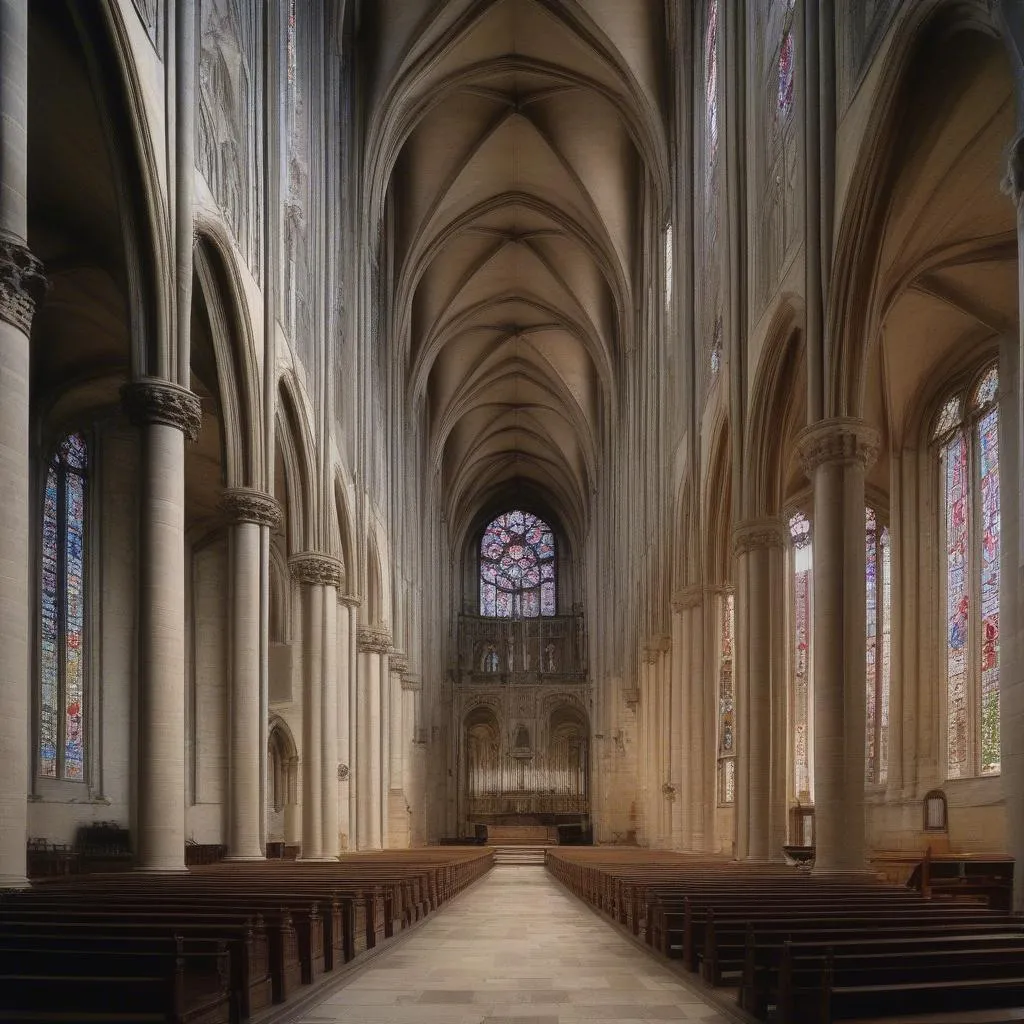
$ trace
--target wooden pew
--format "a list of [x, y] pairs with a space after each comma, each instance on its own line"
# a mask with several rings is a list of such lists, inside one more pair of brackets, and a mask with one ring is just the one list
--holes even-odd
[[130, 948], [105, 943], [94, 935], [87, 946], [64, 942], [61, 936], [6, 939], [0, 949], [0, 1016], [4, 1021], [45, 1022], [124, 1019], [129, 1013], [133, 1022], [158, 1021], [173, 1024], [228, 1024], [230, 1017], [229, 982], [226, 950], [219, 944], [186, 943], [183, 939], [149, 939]]

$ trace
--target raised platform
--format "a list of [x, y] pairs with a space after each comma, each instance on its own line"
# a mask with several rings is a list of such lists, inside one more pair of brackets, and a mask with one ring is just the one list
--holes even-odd
[[532, 847], [541, 847], [558, 844], [558, 832], [557, 827], [540, 825], [487, 825], [487, 845], [498, 847], [527, 846]]
[[509, 846], [494, 846], [494, 864], [499, 865], [515, 865], [544, 866], [546, 845], [534, 846], [520, 844]]

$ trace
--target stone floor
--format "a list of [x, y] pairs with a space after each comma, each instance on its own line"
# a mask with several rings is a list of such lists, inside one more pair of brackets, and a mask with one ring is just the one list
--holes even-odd
[[542, 867], [498, 866], [474, 887], [381, 955], [300, 1018], [302, 1024], [540, 1024], [683, 1021], [723, 1024], [731, 1019], [682, 983], [678, 977], [559, 887]]

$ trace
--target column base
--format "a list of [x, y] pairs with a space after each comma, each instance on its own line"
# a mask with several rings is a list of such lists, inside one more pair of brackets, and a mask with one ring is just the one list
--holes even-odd
[[8, 875], [0, 874], [0, 890], [9, 889], [25, 889], [31, 887], [31, 883], [27, 876], [19, 875]]

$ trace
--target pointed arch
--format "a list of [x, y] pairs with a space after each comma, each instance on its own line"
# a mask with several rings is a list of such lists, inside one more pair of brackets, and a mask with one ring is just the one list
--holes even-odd
[[314, 444], [311, 430], [303, 413], [303, 406], [294, 377], [287, 370], [278, 380], [277, 435], [279, 451], [283, 460], [285, 474], [288, 542], [291, 553], [316, 547], [315, 526], [316, 521]]

